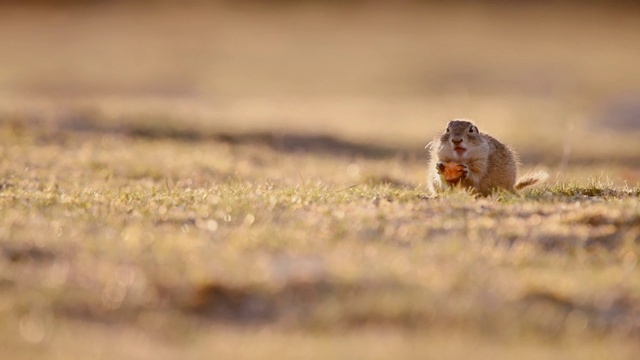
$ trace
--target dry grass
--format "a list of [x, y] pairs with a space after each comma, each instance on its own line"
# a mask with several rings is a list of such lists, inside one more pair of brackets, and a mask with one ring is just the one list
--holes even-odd
[[[568, 24], [562, 15], [571, 10], [522, 9], [476, 8], [338, 8], [307, 5], [270, 10], [250, 8], [160, 8], [144, 13], [133, 8], [9, 10], [0, 15], [0, 38], [10, 51], [0, 61], [0, 295], [0, 355], [33, 358], [114, 357], [123, 358], [202, 357], [212, 352], [228, 358], [413, 358], [425, 354], [438, 358], [634, 358], [640, 333], [640, 179], [637, 125], [610, 108], [640, 86], [635, 70], [637, 17], [585, 9]], [[424, 196], [426, 153], [422, 148], [452, 116], [473, 116], [480, 126], [520, 150], [526, 171], [541, 167], [552, 174], [549, 184], [517, 194], [500, 193], [486, 199], [455, 192], [432, 200]], [[41, 39], [47, 46], [33, 45], [31, 38]]]
[[178, 339], [200, 333], [198, 327], [212, 322], [327, 332], [350, 329], [384, 328], [473, 334], [511, 341], [532, 335], [537, 339], [571, 339], [614, 335], [634, 340], [639, 332], [640, 286], [637, 262], [640, 235], [639, 188], [615, 187], [603, 181], [560, 183], [518, 194], [500, 194], [481, 200], [465, 194], [450, 194], [437, 199], [427, 199], [417, 181], [424, 170], [423, 160], [328, 156], [321, 152], [288, 152], [268, 147], [220, 142], [138, 138], [114, 133], [47, 131], [45, 135], [33, 136], [37, 131], [3, 127], [3, 184], [0, 193], [3, 307], [5, 330], [17, 326], [24, 340], [39, 343], [56, 337], [58, 325], [75, 319], [122, 324]]

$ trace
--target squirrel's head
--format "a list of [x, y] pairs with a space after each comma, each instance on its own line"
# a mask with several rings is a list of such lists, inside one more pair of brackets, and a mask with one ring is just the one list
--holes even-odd
[[473, 153], [473, 149], [482, 146], [485, 142], [476, 126], [471, 121], [465, 120], [453, 120], [448, 123], [445, 132], [441, 135], [440, 140], [441, 152], [446, 152], [458, 158], [464, 158], [467, 153]]

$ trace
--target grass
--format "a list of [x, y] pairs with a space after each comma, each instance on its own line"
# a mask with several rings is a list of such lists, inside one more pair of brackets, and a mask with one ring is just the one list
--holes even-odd
[[[458, 192], [427, 199], [418, 180], [424, 173], [424, 161], [405, 157], [389, 159], [326, 156], [321, 152], [297, 151], [212, 140], [196, 142], [169, 138], [154, 139], [98, 130], [78, 132], [62, 128], [44, 133], [13, 125], [3, 126], [0, 202], [0, 281], [4, 299], [1, 307], [3, 335], [17, 333], [19, 340], [4, 336], [9, 348], [20, 349], [20, 342], [51, 349], [69, 341], [67, 332], [87, 322], [111, 324], [113, 330], [97, 329], [97, 334], [123, 328], [170, 340], [176, 346], [199, 343], [207, 338], [202, 328], [212, 326], [317, 334], [318, 355], [331, 349], [326, 337], [336, 333], [359, 334], [373, 342], [377, 332], [409, 331], [407, 339], [393, 345], [399, 350], [420, 338], [433, 339], [442, 352], [452, 345], [435, 334], [457, 334], [461, 342], [504, 342], [508, 348], [599, 339], [595, 344], [624, 353], [633, 347], [639, 333], [640, 279], [637, 263], [640, 252], [640, 189], [597, 180], [571, 183], [559, 182], [515, 194], [502, 193], [485, 199]], [[264, 343], [264, 336], [254, 330], [232, 336]], [[403, 178], [401, 171], [414, 173]]]

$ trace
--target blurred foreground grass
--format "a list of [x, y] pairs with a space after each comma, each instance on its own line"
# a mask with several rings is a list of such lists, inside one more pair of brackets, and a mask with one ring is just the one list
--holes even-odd
[[[423, 195], [424, 159], [407, 156], [386, 157], [374, 152], [329, 154], [314, 148], [293, 150], [283, 147], [232, 142], [228, 137], [197, 141], [176, 137], [152, 138], [95, 129], [41, 128], [11, 122], [1, 127], [0, 168], [0, 288], [2, 292], [0, 336], [9, 355], [60, 351], [61, 357], [88, 350], [71, 339], [83, 339], [83, 327], [94, 328], [85, 341], [95, 341], [99, 334], [130, 347], [153, 358], [158, 355], [152, 344], [165, 337], [174, 351], [185, 345], [201, 351], [226, 351], [250, 358], [258, 357], [252, 348], [223, 349], [223, 342], [208, 342], [211, 325], [233, 342], [249, 341], [273, 354], [291, 339], [285, 333], [324, 335], [293, 337], [292, 358], [306, 347], [318, 359], [326, 353], [377, 355], [364, 349], [354, 350], [358, 333], [375, 344], [378, 335], [405, 357], [427, 346], [420, 339], [433, 339], [435, 351], [450, 352], [457, 342], [476, 345], [489, 356], [498, 355], [491, 344], [500, 343], [515, 353], [541, 345], [540, 352], [574, 357], [586, 351], [579, 342], [588, 341], [589, 355], [614, 352], [617, 359], [633, 353], [640, 330], [640, 206], [640, 187], [614, 186], [601, 179], [554, 183], [516, 195], [503, 194], [481, 199], [458, 193], [431, 200]], [[120, 328], [138, 334], [132, 339], [119, 337]], [[406, 338], [392, 338], [399, 332], [407, 332]], [[84, 322], [110, 324], [97, 328]]]

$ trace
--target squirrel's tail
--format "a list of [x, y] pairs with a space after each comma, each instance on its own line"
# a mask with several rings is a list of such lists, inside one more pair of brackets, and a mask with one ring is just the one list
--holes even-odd
[[547, 173], [543, 171], [536, 171], [538, 172], [529, 173], [520, 178], [514, 186], [516, 190], [520, 190], [526, 187], [539, 183], [546, 181], [548, 177]]

